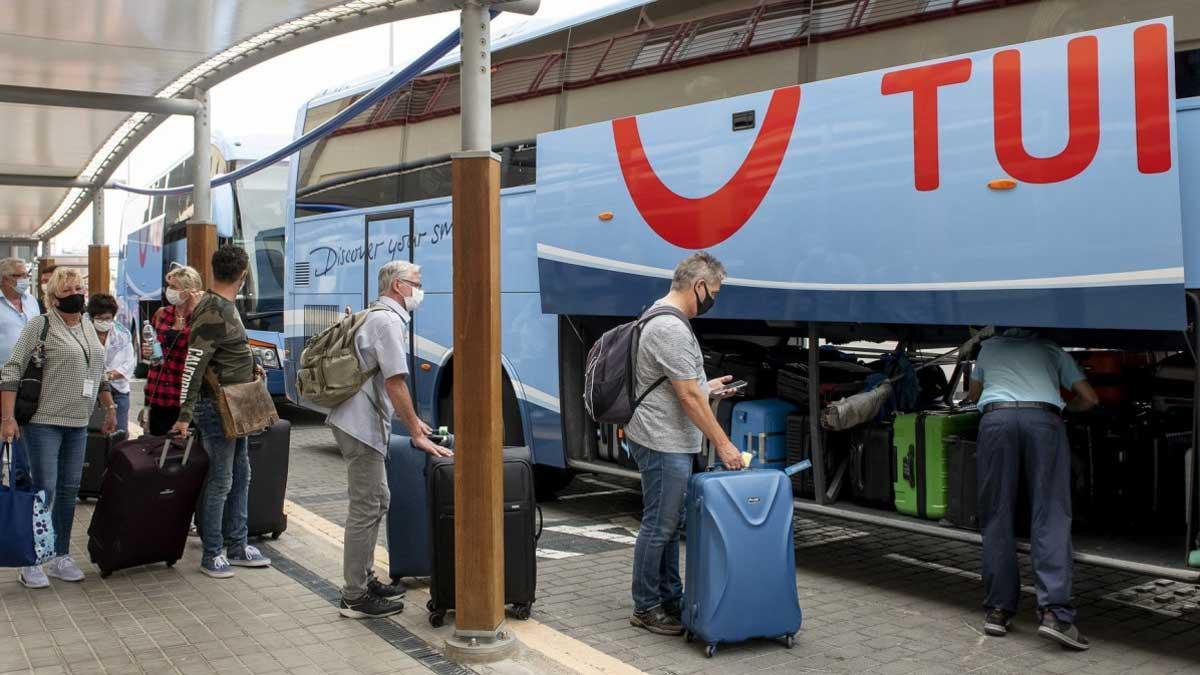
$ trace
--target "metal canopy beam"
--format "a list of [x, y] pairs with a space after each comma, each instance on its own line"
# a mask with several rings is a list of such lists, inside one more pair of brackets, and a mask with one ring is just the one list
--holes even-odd
[[0, 103], [135, 112], [169, 115], [194, 115], [199, 108], [196, 100], [87, 91], [43, 88], [12, 85], [0, 85]]
[[85, 179], [65, 176], [51, 176], [28, 174], [0, 174], [0, 186], [33, 187], [66, 189], [75, 188], [89, 188], [93, 186], [93, 182]]

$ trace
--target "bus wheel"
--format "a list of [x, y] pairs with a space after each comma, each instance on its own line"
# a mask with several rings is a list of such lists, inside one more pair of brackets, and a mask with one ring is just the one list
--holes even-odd
[[552, 501], [556, 499], [559, 492], [567, 488], [574, 478], [574, 471], [545, 465], [534, 465], [534, 471], [535, 491], [538, 501]]

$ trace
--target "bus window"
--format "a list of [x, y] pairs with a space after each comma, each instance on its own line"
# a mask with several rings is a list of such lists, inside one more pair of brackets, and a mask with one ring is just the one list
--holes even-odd
[[246, 286], [238, 303], [247, 327], [252, 329], [279, 332], [283, 330], [284, 241], [284, 213], [288, 172], [287, 163], [279, 163], [238, 181], [235, 190], [238, 213], [234, 243], [244, 248], [249, 258], [251, 267]]
[[1175, 56], [1176, 62], [1176, 98], [1183, 98], [1200, 96], [1200, 49], [1194, 49], [1177, 52]]

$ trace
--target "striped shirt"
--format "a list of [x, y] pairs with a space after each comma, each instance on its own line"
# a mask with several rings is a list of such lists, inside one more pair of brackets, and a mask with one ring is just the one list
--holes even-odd
[[76, 326], [68, 326], [55, 310], [37, 317], [28, 322], [18, 338], [8, 362], [0, 370], [0, 390], [17, 392], [21, 378], [39, 340], [41, 331], [46, 321], [51, 322], [45, 344], [45, 359], [40, 400], [37, 411], [32, 419], [32, 423], [70, 427], [86, 427], [100, 390], [112, 390], [108, 383], [104, 381], [105, 365], [105, 348], [101, 345], [90, 319], [84, 315]]

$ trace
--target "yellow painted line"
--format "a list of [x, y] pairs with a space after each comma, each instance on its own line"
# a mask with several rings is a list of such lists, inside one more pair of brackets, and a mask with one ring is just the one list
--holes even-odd
[[[583, 675], [637, 675], [643, 672], [580, 641], [555, 630], [533, 619], [507, 622], [506, 626], [525, 647], [537, 651], [552, 660]], [[290, 500], [285, 500], [285, 512], [288, 516], [289, 525], [295, 524], [340, 549], [343, 545], [344, 529]], [[377, 573], [382, 578], [387, 578], [389, 563], [388, 553], [384, 547], [377, 546], [375, 558]]]

